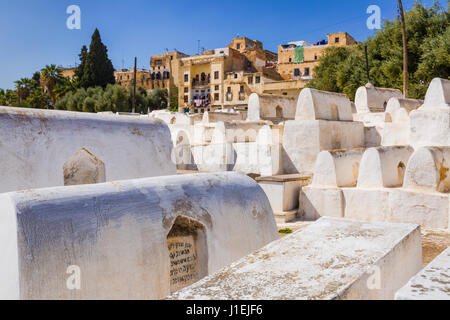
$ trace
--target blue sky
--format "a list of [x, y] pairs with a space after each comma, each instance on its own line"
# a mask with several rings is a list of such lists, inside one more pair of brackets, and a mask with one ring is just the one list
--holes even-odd
[[[33, 73], [47, 64], [54, 64], [64, 66], [73, 66], [77, 61], [82, 44], [89, 45], [92, 32], [98, 27], [115, 68], [131, 67], [134, 55], [138, 57], [138, 66], [148, 68], [151, 55], [175, 49], [190, 54], [197, 53], [199, 39], [203, 48], [210, 49], [223, 47], [229, 44], [232, 38], [239, 35], [262, 41], [266, 49], [276, 51], [279, 43], [300, 40], [315, 42], [326, 38], [326, 34], [331, 32], [348, 31], [357, 41], [363, 41], [374, 32], [366, 28], [366, 21], [369, 16], [366, 12], [369, 5], [380, 5], [382, 19], [392, 19], [397, 13], [397, 0], [317, 0], [313, 1], [297, 0], [278, 0], [274, 1], [236, 0], [219, 1], [213, 0], [168, 0], [162, 1], [144, 0], [0, 0], [0, 88], [14, 88], [14, 81], [22, 77], [31, 77]], [[81, 30], [69, 30], [66, 26], [67, 17], [66, 8], [74, 4], [81, 7]], [[403, 0], [406, 8], [411, 8], [415, 0]], [[428, 7], [435, 0], [421, 0]], [[444, 7], [448, 1], [442, 0], [440, 2]]]

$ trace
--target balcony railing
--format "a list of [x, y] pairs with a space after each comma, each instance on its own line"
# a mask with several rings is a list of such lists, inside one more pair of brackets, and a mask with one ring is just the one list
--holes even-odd
[[194, 79], [192, 82], [192, 86], [205, 86], [210, 84], [210, 80], [198, 80]]
[[245, 100], [245, 92], [240, 92], [239, 95], [239, 100], [241, 101]]

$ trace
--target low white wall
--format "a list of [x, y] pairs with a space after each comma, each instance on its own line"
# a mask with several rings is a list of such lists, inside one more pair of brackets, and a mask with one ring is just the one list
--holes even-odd
[[176, 173], [175, 163], [171, 161], [172, 142], [168, 127], [162, 121], [151, 119], [143, 120], [138, 117], [70, 112], [66, 111], [59, 111], [0, 107], [0, 193], [18, 190], [64, 185], [63, 164], [82, 148], [85, 148], [105, 164], [107, 181], [167, 175]]
[[348, 97], [343, 94], [321, 91], [314, 89], [306, 88], [301, 91], [298, 99], [295, 120], [321, 120], [344, 121], [353, 121], [351, 103]]
[[397, 290], [422, 268], [422, 247], [420, 227], [416, 225], [404, 224], [373, 223], [326, 217], [300, 231], [274, 242], [221, 270], [217, 273], [202, 280], [171, 295], [169, 299], [252, 300], [392, 300]]
[[414, 110], [418, 109], [424, 102], [423, 100], [409, 99], [400, 98], [396, 97], [393, 97], [388, 101], [386, 109], [386, 113], [390, 114], [392, 122], [409, 122], [409, 114]]
[[347, 187], [356, 186], [358, 177], [361, 159], [365, 149], [359, 148], [356, 149], [328, 151], [323, 151], [318, 155], [314, 170], [314, 174], [312, 184], [314, 186], [343, 187]]
[[[278, 238], [277, 229], [270, 204], [263, 190], [250, 178], [234, 173], [173, 176], [124, 181], [94, 185], [43, 189], [23, 192], [0, 194], [0, 251], [4, 255], [0, 262], [0, 298], [25, 299], [156, 299], [163, 298], [170, 293], [170, 262], [167, 237], [176, 219], [181, 216], [191, 219], [205, 227], [207, 254], [197, 259], [207, 259], [207, 275], [212, 273]], [[68, 290], [66, 282], [70, 275], [66, 273], [68, 266], [79, 266], [81, 273], [81, 290]]]
[[421, 108], [422, 109], [446, 108], [450, 107], [450, 80], [439, 78], [434, 78], [431, 82], [427, 91], [424, 104]]
[[377, 188], [402, 187], [407, 163], [414, 150], [408, 146], [392, 146], [390, 147], [380, 147], [367, 149], [362, 158], [359, 172], [358, 183], [358, 188]]
[[407, 284], [396, 293], [395, 300], [433, 300], [437, 301], [440, 300], [450, 300], [449, 284], [450, 256], [450, 248], [448, 248], [436, 258], [418, 274], [411, 278]]
[[450, 146], [450, 80], [435, 78], [431, 83], [428, 89], [423, 106], [418, 109], [411, 112], [410, 117], [411, 127], [410, 144], [416, 148], [424, 146]]
[[358, 114], [373, 112], [384, 112], [386, 109], [388, 100], [393, 97], [400, 98], [404, 97], [401, 91], [397, 89], [382, 88], [378, 88], [369, 83], [365, 86], [358, 88], [355, 97], [355, 103]]
[[425, 148], [420, 148], [412, 155], [410, 160], [406, 169], [404, 188], [419, 191], [446, 192], [450, 192], [450, 147], [423, 147]]
[[296, 112], [297, 99], [293, 97], [273, 95], [267, 94], [262, 94], [252, 93], [249, 98], [248, 107], [247, 121], [257, 121], [263, 119], [269, 119], [273, 118], [282, 119], [294, 119]]
[[284, 173], [291, 174], [306, 172], [313, 172], [316, 159], [318, 154], [324, 150], [329, 150], [359, 148], [364, 147], [365, 143], [364, 125], [360, 122], [340, 121], [310, 120], [296, 121], [287, 121], [285, 124], [283, 138], [283, 152], [282, 156]]

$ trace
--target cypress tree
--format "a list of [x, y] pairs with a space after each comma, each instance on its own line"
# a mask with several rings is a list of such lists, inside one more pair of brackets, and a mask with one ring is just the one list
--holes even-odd
[[88, 50], [86, 46], [84, 45], [81, 50], [80, 55], [79, 53], [80, 64], [75, 71], [75, 76], [77, 76], [81, 87], [85, 87], [82, 81], [84, 75], [84, 71], [88, 54]]
[[99, 31], [96, 29], [93, 34], [91, 42], [83, 70], [83, 74], [80, 80], [82, 87], [92, 87], [97, 86], [106, 87], [107, 84], [115, 84], [114, 72], [114, 68], [111, 61], [108, 57], [107, 50], [106, 46], [102, 43]]

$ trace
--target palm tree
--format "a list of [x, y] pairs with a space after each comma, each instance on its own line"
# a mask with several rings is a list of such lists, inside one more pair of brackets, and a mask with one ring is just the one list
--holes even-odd
[[77, 78], [76, 77], [72, 80], [63, 77], [61, 78], [60, 78], [55, 87], [54, 92], [55, 100], [57, 100], [61, 98], [70, 92], [75, 92], [78, 84]]
[[49, 95], [52, 102], [55, 103], [55, 99], [54, 90], [59, 79], [60, 81], [61, 77], [61, 69], [52, 64], [53, 65], [46, 65], [46, 67], [41, 70], [41, 72], [40, 83], [46, 93]]
[[19, 104], [29, 96], [31, 92], [32, 82], [32, 80], [28, 78], [22, 78], [21, 80], [15, 81], [17, 93], [18, 101], [19, 99]]

